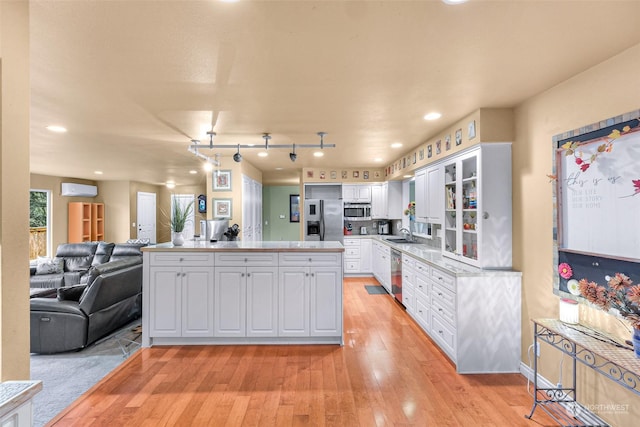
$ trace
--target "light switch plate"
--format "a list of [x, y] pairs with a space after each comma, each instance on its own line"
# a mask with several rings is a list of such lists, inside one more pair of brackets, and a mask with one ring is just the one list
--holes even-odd
[[280, 220], [281, 219], [285, 219], [285, 215], [281, 215], [283, 214], [279, 215]]

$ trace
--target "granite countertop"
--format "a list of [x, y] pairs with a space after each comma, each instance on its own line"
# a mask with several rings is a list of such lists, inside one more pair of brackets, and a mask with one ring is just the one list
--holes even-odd
[[233, 241], [222, 241], [213, 243], [202, 240], [185, 241], [184, 246], [174, 246], [171, 242], [147, 246], [140, 249], [143, 251], [187, 251], [191, 252], [195, 251], [216, 252], [243, 251], [286, 252], [344, 252], [344, 247], [340, 242], [332, 241], [261, 241], [255, 242]]
[[42, 381], [37, 380], [35, 381], [8, 381], [0, 383], [0, 418], [14, 410], [36, 395], [40, 391], [42, 390]]

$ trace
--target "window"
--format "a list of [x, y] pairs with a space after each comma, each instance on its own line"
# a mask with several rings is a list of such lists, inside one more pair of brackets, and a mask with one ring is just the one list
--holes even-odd
[[29, 246], [30, 260], [34, 260], [40, 257], [50, 256], [51, 250], [50, 217], [50, 191], [46, 190], [30, 190], [30, 227]]

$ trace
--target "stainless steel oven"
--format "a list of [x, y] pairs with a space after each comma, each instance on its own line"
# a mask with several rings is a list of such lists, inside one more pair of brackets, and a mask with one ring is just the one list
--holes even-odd
[[366, 221], [371, 220], [371, 204], [363, 203], [344, 203], [344, 213], [343, 215], [345, 220], [356, 221]]

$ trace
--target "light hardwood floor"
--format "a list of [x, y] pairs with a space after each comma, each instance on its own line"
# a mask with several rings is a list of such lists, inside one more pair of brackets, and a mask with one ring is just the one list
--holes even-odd
[[450, 362], [389, 295], [368, 295], [364, 284], [378, 284], [373, 278], [345, 278], [344, 307], [345, 346], [179, 346], [142, 349], [66, 409], [47, 425], [60, 426], [94, 425], [169, 426], [272, 426], [551, 426], [556, 425], [539, 409], [531, 421], [523, 417], [530, 412], [532, 399], [527, 392], [525, 378], [518, 374], [458, 375]]

